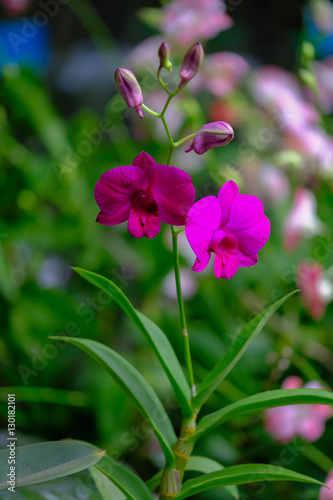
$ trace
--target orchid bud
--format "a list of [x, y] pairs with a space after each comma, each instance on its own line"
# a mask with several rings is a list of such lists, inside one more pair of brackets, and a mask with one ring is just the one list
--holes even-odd
[[220, 121], [216, 121], [204, 125], [195, 135], [189, 147], [185, 151], [186, 153], [193, 150], [199, 155], [203, 154], [210, 149], [214, 147], [227, 145], [234, 137], [234, 132], [232, 128], [228, 123]]
[[169, 45], [165, 42], [163, 42], [159, 48], [158, 53], [158, 54], [160, 61], [160, 66], [165, 68], [166, 69], [170, 72], [172, 71], [172, 64], [169, 58], [170, 56], [170, 49]]
[[180, 72], [181, 82], [178, 88], [180, 88], [194, 77], [198, 71], [202, 63], [204, 56], [204, 51], [202, 45], [198, 42], [188, 49], [183, 59], [183, 60]]
[[139, 84], [134, 74], [130, 70], [123, 68], [117, 68], [115, 75], [115, 82], [117, 90], [128, 106], [136, 110], [141, 118], [143, 118], [143, 114], [141, 109], [141, 105], [143, 102], [143, 98], [141, 89]]

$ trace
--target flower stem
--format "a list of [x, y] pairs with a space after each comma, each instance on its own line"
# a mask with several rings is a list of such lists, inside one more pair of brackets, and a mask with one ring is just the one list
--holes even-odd
[[183, 335], [184, 343], [184, 350], [186, 367], [188, 380], [190, 385], [192, 396], [196, 396], [196, 390], [194, 380], [190, 348], [188, 332], [183, 299], [181, 287], [179, 259], [178, 244], [177, 231], [174, 226], [171, 226], [173, 247], [174, 264], [176, 285], [180, 316], [181, 326]]
[[302, 450], [303, 455], [306, 457], [313, 463], [326, 473], [328, 473], [332, 468], [333, 470], [333, 461], [328, 457], [320, 450], [313, 445], [309, 443], [306, 443], [306, 445]]

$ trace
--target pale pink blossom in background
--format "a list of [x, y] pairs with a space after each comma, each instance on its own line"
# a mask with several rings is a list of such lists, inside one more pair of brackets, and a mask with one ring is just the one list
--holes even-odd
[[318, 123], [319, 117], [317, 112], [314, 106], [303, 98], [300, 87], [295, 77], [283, 69], [273, 66], [266, 66], [258, 70], [253, 79], [253, 93], [258, 103], [271, 113], [278, 114], [284, 126], [284, 129], [289, 129], [294, 130], [314, 123]]
[[312, 19], [317, 28], [321, 31], [325, 33], [331, 33], [333, 30], [333, 6], [330, 0], [315, 0], [317, 1], [310, 2], [309, 6]]
[[258, 163], [248, 163], [242, 172], [249, 194], [255, 195], [261, 199], [264, 205], [276, 205], [284, 201], [288, 198], [290, 191], [290, 184], [287, 175], [280, 169], [270, 164], [256, 162]]
[[325, 484], [329, 487], [321, 487], [319, 496], [318, 500], [333, 500], [333, 468], [328, 474], [325, 480]]
[[297, 270], [297, 282], [304, 306], [313, 319], [320, 320], [325, 314], [327, 304], [333, 299], [333, 283], [325, 277], [323, 266], [318, 262], [310, 262], [304, 261], [299, 264]]
[[232, 181], [227, 181], [221, 188], [217, 197], [209, 196], [200, 200], [192, 206], [186, 219], [185, 230], [188, 241], [196, 256], [195, 262], [192, 270], [198, 272], [203, 271], [207, 266], [213, 253], [215, 254], [214, 263], [214, 271], [217, 278], [229, 279], [236, 274], [239, 267], [247, 267], [255, 265], [258, 260], [258, 253], [266, 243], [270, 234], [270, 222], [264, 214], [263, 206], [259, 199], [253, 196], [239, 194], [238, 186]]
[[[198, 287], [198, 282], [194, 278], [194, 276], [189, 269], [184, 268], [180, 268], [180, 274], [182, 286], [182, 292], [184, 300], [188, 300], [192, 298], [196, 294]], [[170, 271], [166, 276], [163, 281], [162, 286], [162, 290], [165, 296], [171, 299], [177, 300], [177, 292], [174, 271]]]
[[249, 71], [250, 67], [249, 63], [241, 56], [235, 53], [229, 52], [220, 52], [205, 57], [204, 63], [200, 73], [199, 73], [196, 84], [198, 88], [205, 88], [210, 92], [217, 97], [223, 97], [233, 92], [237, 88], [245, 74]]
[[[325, 423], [331, 416], [331, 408], [327, 405], [321, 405], [305, 404], [303, 405], [291, 405], [268, 409], [264, 411], [265, 427], [266, 431], [278, 442], [284, 442], [293, 440], [298, 436], [309, 442], [317, 441], [325, 431]], [[295, 389], [303, 387], [310, 389], [324, 389], [316, 380], [303, 385], [303, 381], [298, 377], [293, 376], [286, 378], [282, 385], [281, 389]]]
[[330, 56], [321, 61], [314, 61], [314, 67], [318, 85], [319, 89], [318, 98], [322, 108], [325, 113], [331, 113], [333, 110], [333, 56]]
[[161, 31], [177, 44], [187, 47], [198, 41], [213, 38], [220, 32], [225, 30], [232, 26], [233, 22], [229, 15], [226, 12], [225, 3], [221, 0], [173, 0], [163, 7], [162, 12], [162, 18], [160, 24]]
[[283, 228], [283, 242], [284, 246], [287, 251], [294, 251], [302, 239], [306, 237], [312, 237], [316, 235], [323, 234], [325, 227], [316, 214], [317, 206], [317, 202], [313, 193], [308, 189], [301, 187], [296, 190], [291, 209], [285, 220]]

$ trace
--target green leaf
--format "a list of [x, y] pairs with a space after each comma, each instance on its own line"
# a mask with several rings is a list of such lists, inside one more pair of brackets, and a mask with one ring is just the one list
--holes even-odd
[[185, 418], [193, 416], [193, 412], [189, 402], [191, 399], [191, 394], [190, 389], [181, 366], [168, 339], [162, 330], [153, 322], [144, 315], [135, 309], [121, 289], [108, 279], [92, 272], [77, 268], [73, 268], [79, 275], [111, 296], [141, 332], [154, 350], [173, 388], [179, 405]]
[[[186, 471], [194, 471], [201, 472], [206, 474], [220, 470], [223, 470], [224, 468], [221, 464], [211, 459], [205, 457], [197, 456], [190, 456], [190, 457], [186, 464]], [[153, 491], [159, 486], [163, 472], [162, 470], [155, 474], [152, 478], [146, 482], [147, 487], [152, 491]], [[237, 488], [232, 485], [230, 486], [226, 486], [225, 488], [236, 500], [239, 498], [239, 494]]]
[[[48, 442], [29, 445], [15, 448], [15, 458], [16, 486], [28, 485], [48, 481], [76, 473], [85, 469], [95, 464], [101, 459], [105, 452], [97, 449], [89, 445], [74, 441], [58, 441], [54, 442]], [[0, 489], [7, 489], [9, 485], [7, 483], [10, 464], [8, 462], [10, 447], [0, 451]], [[12, 441], [8, 440], [8, 444]]]
[[115, 485], [106, 475], [101, 472], [94, 466], [93, 466], [88, 469], [95, 483], [102, 500], [126, 500], [126, 497]]
[[199, 410], [209, 397], [232, 369], [244, 353], [248, 347], [262, 329], [273, 314], [287, 299], [297, 292], [297, 290], [295, 290], [270, 306], [250, 321], [241, 331], [236, 337], [225, 354], [210, 373], [206, 377], [198, 387], [196, 398], [194, 400], [193, 405], [196, 410]]
[[[202, 472], [203, 474], [207, 474], [218, 471], [224, 470], [224, 467], [216, 461], [205, 457], [197, 456], [191, 456], [188, 461], [186, 466], [186, 470]], [[237, 500], [239, 499], [239, 493], [237, 487], [234, 485], [230, 485], [223, 488], [233, 497]]]
[[205, 416], [199, 421], [195, 435], [187, 439], [187, 441], [194, 442], [206, 433], [219, 426], [223, 423], [233, 418], [250, 413], [280, 406], [299, 404], [316, 404], [333, 405], [333, 393], [325, 390], [315, 389], [308, 389], [285, 389], [269, 391], [250, 396], [225, 407], [215, 412]]
[[172, 448], [177, 439], [169, 418], [165, 410], [155, 392], [143, 377], [130, 363], [117, 353], [110, 348], [98, 342], [87, 339], [79, 339], [68, 337], [55, 336], [50, 338], [64, 341], [79, 347], [101, 365], [115, 380], [132, 399], [144, 417], [150, 424], [155, 434], [159, 441], [165, 456], [168, 463], [173, 463], [174, 459]]
[[244, 465], [238, 465], [226, 468], [221, 471], [210, 473], [188, 481], [184, 483], [180, 494], [176, 495], [177, 500], [185, 499], [194, 495], [210, 489], [231, 485], [242, 484], [246, 484], [254, 482], [269, 481], [295, 481], [316, 484], [321, 486], [324, 484], [319, 481], [305, 475], [294, 472], [290, 470], [272, 465], [262, 464], [248, 464]]
[[146, 7], [148, 8], [143, 8], [138, 11], [137, 14], [140, 20], [147, 24], [149, 26], [154, 29], [158, 29], [160, 24], [161, 17], [161, 13], [160, 9], [156, 8], [150, 8]]
[[152, 500], [154, 498], [146, 485], [137, 475], [119, 463], [107, 456], [106, 455], [98, 465], [94, 466], [114, 483], [126, 496], [126, 498], [133, 500]]

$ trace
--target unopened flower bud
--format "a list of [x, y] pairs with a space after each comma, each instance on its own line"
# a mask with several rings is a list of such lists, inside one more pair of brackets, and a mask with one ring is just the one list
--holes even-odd
[[170, 72], [172, 71], [172, 64], [169, 58], [170, 56], [170, 49], [169, 45], [165, 42], [163, 42], [159, 48], [158, 53], [158, 54], [160, 61], [160, 65], [166, 69]]
[[115, 82], [117, 90], [128, 106], [136, 110], [141, 118], [143, 118], [143, 114], [141, 109], [141, 105], [143, 102], [143, 98], [141, 89], [139, 84], [134, 74], [130, 70], [123, 68], [117, 68], [115, 75]]
[[180, 72], [181, 82], [178, 88], [180, 88], [194, 77], [198, 71], [202, 63], [204, 56], [204, 51], [202, 45], [198, 42], [188, 49], [183, 59], [181, 68]]
[[199, 155], [203, 154], [210, 149], [214, 147], [227, 145], [234, 137], [234, 132], [232, 128], [228, 123], [220, 121], [216, 121], [204, 125], [195, 135], [189, 147], [184, 152], [188, 152], [193, 150]]

